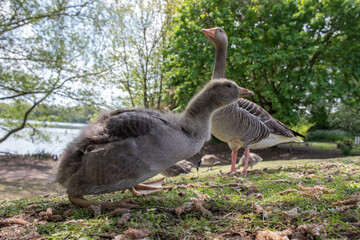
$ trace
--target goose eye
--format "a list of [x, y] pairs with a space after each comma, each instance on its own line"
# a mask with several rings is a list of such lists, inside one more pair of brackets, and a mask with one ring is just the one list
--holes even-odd
[[221, 28], [220, 31], [221, 32], [222, 32]]
[[229, 82], [227, 85], [228, 87], [232, 87], [232, 86]]

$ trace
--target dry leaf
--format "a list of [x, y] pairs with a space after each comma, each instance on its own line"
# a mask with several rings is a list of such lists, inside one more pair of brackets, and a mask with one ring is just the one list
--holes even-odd
[[129, 209], [125, 208], [118, 208], [104, 215], [107, 216], [115, 216], [120, 215], [125, 213], [129, 213], [130, 211]]
[[128, 240], [128, 238], [124, 235], [123, 234], [115, 236], [114, 240]]
[[93, 211], [94, 215], [94, 218], [96, 218], [100, 216], [101, 216], [101, 205], [90, 205], [89, 208]]
[[253, 204], [252, 205], [253, 211], [254, 209], [256, 213], [262, 213], [260, 212], [264, 211], [263, 207], [259, 205]]
[[327, 164], [329, 165], [326, 165], [322, 168], [328, 169], [333, 168], [338, 166], [335, 164]]
[[179, 192], [178, 195], [179, 197], [183, 197], [187, 194], [184, 192]]
[[192, 206], [191, 210], [200, 211], [202, 214], [210, 216], [213, 214], [202, 206], [202, 201], [198, 199], [194, 198], [191, 198]]
[[327, 188], [323, 186], [318, 185], [311, 187], [304, 187], [302, 186], [302, 182], [300, 181], [298, 185], [299, 189], [301, 190], [300, 193], [301, 195], [306, 196], [314, 197], [318, 199], [319, 199], [320, 195], [324, 194], [325, 193], [331, 193], [335, 192], [335, 190]]
[[131, 228], [127, 229], [124, 233], [124, 234], [133, 239], [139, 238], [143, 238], [149, 235], [150, 233], [149, 231], [145, 229], [141, 230], [133, 229], [134, 228]]
[[287, 179], [277, 179], [279, 180], [274, 180], [271, 182], [284, 182], [291, 183], [293, 182]]
[[38, 204], [32, 204], [30, 205], [29, 205], [25, 207], [23, 208], [25, 209], [29, 209], [38, 208], [41, 206]]
[[356, 204], [359, 200], [360, 202], [360, 198], [356, 199], [357, 198], [352, 198], [342, 201], [338, 201], [331, 204], [334, 205], [349, 205]]
[[277, 193], [280, 195], [282, 195], [293, 192], [298, 192], [298, 190], [294, 189], [288, 189], [284, 191]]
[[68, 209], [61, 215], [66, 218], [67, 217], [71, 215], [74, 210], [75, 209]]
[[353, 205], [349, 205], [339, 206], [335, 207], [335, 211], [339, 213], [343, 213], [350, 209], [351, 208], [356, 206], [356, 204], [351, 204]]
[[175, 213], [179, 215], [185, 211], [186, 207], [187, 206], [181, 206], [183, 207], [179, 207], [175, 209]]
[[298, 185], [299, 189], [302, 191], [322, 191], [324, 192], [331, 193], [335, 192], [335, 190], [326, 188], [327, 187], [316, 185], [318, 186], [308, 187], [304, 187], [302, 186], [302, 182], [300, 181]]
[[269, 216], [268, 212], [264, 210], [262, 206], [254, 204], [253, 203], [252, 207], [255, 211], [257, 214], [262, 214], [262, 217], [266, 219], [266, 218], [270, 217]]
[[256, 236], [256, 240], [288, 240], [290, 239], [286, 236], [282, 236], [274, 232], [267, 230], [263, 230], [265, 231], [259, 231]]
[[39, 213], [39, 216], [44, 219], [48, 219], [51, 215], [52, 217], [53, 212], [52, 214], [52, 210], [51, 208], [47, 208], [46, 211], [43, 211]]
[[320, 236], [322, 231], [324, 230], [324, 226], [323, 226], [319, 224], [306, 224], [302, 225], [299, 225], [297, 229], [304, 234], [310, 234], [314, 236]]
[[289, 228], [288, 229], [281, 231], [274, 232], [277, 234], [281, 236], [288, 236], [293, 234], [293, 230]]
[[7, 219], [0, 219], [0, 226], [7, 226], [16, 224], [21, 225], [27, 225], [28, 223], [28, 222], [22, 219], [16, 218], [9, 218]]
[[25, 235], [20, 238], [20, 240], [27, 240], [34, 239], [38, 239], [39, 235], [39, 233], [37, 232], [32, 232], [32, 233]]
[[131, 215], [130, 213], [124, 213], [120, 219], [118, 220], [117, 225], [117, 226], [121, 227], [122, 226], [130, 219]]
[[46, 213], [48, 215], [53, 215], [53, 211], [52, 208], [47, 208]]
[[65, 224], [78, 224], [84, 226], [89, 226], [90, 224], [89, 222], [83, 219], [78, 219], [80, 220], [70, 220], [65, 222]]
[[282, 214], [287, 218], [291, 220], [296, 219], [298, 216], [298, 212], [297, 208], [294, 208], [294, 209], [287, 211], [283, 211], [283, 213]]
[[308, 210], [303, 213], [304, 214], [311, 217], [315, 216], [319, 213], [315, 210]]

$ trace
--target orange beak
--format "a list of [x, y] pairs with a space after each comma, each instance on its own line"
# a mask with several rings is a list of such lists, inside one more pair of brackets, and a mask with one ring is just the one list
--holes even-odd
[[215, 37], [215, 30], [214, 28], [212, 29], [203, 29], [201, 30], [207, 37], [211, 39]]
[[255, 93], [245, 88], [243, 88], [239, 87], [239, 97], [247, 97], [255, 95], [253, 94]]

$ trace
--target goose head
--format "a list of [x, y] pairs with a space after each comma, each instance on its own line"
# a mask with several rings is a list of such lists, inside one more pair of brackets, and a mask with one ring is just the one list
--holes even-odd
[[210, 29], [202, 29], [202, 31], [210, 40], [215, 46], [222, 47], [220, 46], [227, 48], [228, 43], [228, 39], [226, 33], [222, 28], [218, 27]]
[[207, 87], [208, 91], [207, 94], [209, 98], [211, 103], [215, 105], [222, 106], [232, 103], [232, 102], [240, 97], [244, 97], [253, 96], [254, 94], [253, 92], [247, 89], [240, 87], [234, 82], [230, 80], [226, 79], [217, 79], [210, 82]]

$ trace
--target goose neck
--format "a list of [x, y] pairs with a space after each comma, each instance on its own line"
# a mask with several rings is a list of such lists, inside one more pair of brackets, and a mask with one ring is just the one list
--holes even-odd
[[215, 58], [214, 71], [212, 77], [212, 79], [225, 78], [226, 78], [225, 68], [226, 64], [227, 48], [227, 46], [215, 46]]

